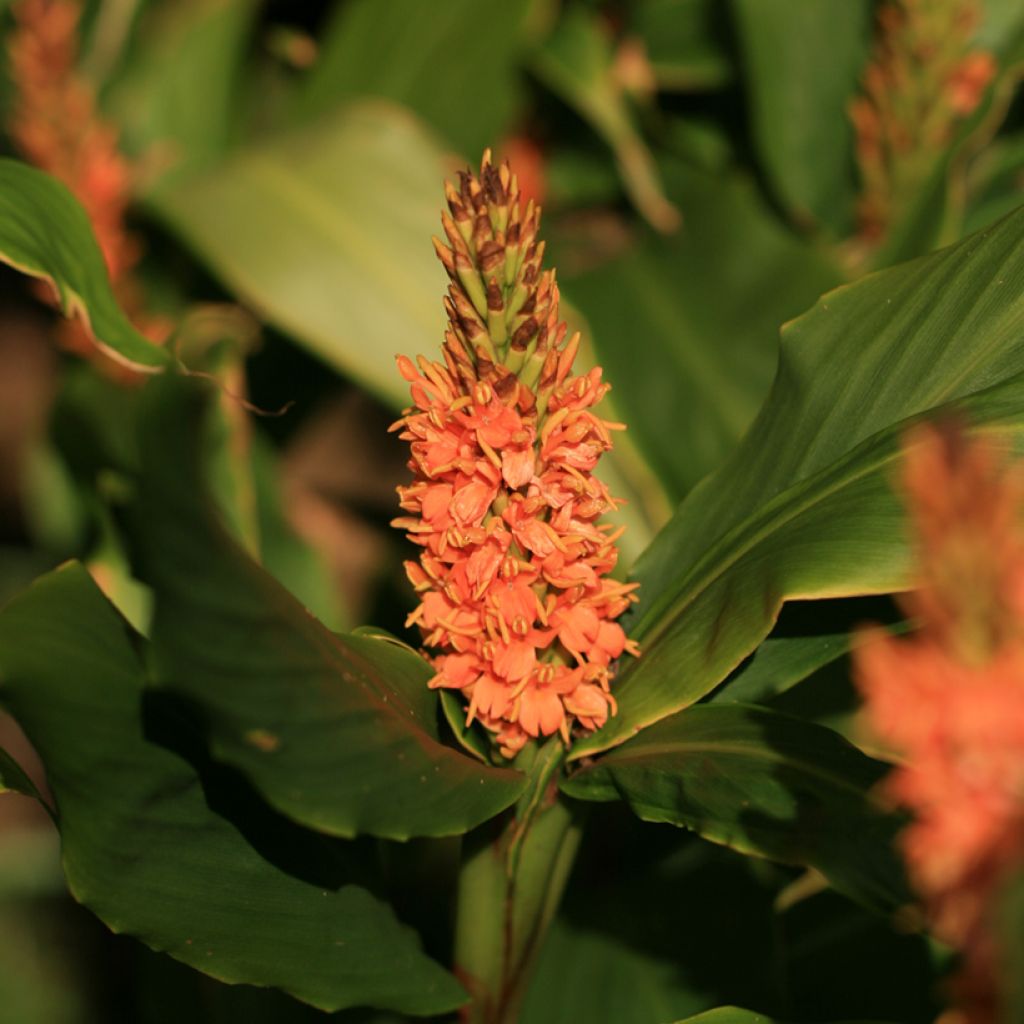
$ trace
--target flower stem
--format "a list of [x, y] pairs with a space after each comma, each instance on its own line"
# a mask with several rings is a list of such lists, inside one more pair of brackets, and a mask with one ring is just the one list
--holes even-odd
[[464, 839], [456, 930], [456, 972], [473, 997], [460, 1018], [465, 1024], [514, 1024], [539, 948], [558, 905], [578, 847], [581, 829], [580, 812], [557, 792], [557, 777], [564, 760], [564, 749], [557, 736], [542, 747], [525, 749], [518, 762], [530, 775], [530, 786], [513, 811], [473, 832]]

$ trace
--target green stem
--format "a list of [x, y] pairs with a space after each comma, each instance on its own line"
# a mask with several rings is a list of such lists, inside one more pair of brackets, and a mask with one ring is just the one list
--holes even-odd
[[535, 959], [558, 905], [578, 847], [581, 829], [578, 812], [558, 793], [557, 780], [566, 753], [558, 737], [520, 756], [529, 761], [530, 786], [513, 811], [471, 833], [464, 841], [456, 927], [456, 971], [473, 998], [461, 1015], [464, 1024], [515, 1024]]

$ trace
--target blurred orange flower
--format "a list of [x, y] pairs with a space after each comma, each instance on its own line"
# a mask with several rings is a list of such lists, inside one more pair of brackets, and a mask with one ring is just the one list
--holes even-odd
[[[140, 285], [132, 273], [141, 255], [140, 241], [126, 229], [126, 216], [136, 183], [135, 169], [119, 150], [117, 129], [100, 115], [92, 87], [77, 69], [79, 53], [78, 26], [82, 11], [78, 0], [20, 0], [12, 6], [15, 23], [8, 45], [13, 92], [10, 130], [14, 143], [27, 160], [60, 180], [76, 197], [88, 215], [119, 301], [141, 332], [158, 343], [168, 335], [171, 324], [147, 311]], [[62, 324], [61, 339], [66, 348], [94, 357], [119, 377], [133, 375], [100, 355], [81, 322]]]
[[990, 441], [967, 439], [957, 428], [920, 427], [907, 438], [904, 483], [919, 563], [917, 588], [902, 599], [907, 615], [922, 622], [920, 631], [911, 638], [898, 640], [876, 629], [856, 651], [856, 674], [872, 730], [906, 758], [885, 783], [890, 796], [914, 815], [900, 839], [908, 870], [936, 934], [959, 950], [963, 964], [953, 990], [958, 1009], [948, 1020], [985, 1024], [998, 1020], [998, 950], [991, 917], [1006, 879], [1024, 865], [1024, 613], [1024, 474], [1020, 464], [1007, 464]]

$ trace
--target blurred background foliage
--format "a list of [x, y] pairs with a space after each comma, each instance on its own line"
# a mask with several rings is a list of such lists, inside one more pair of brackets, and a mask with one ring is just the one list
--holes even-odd
[[[401, 634], [410, 599], [400, 572], [403, 544], [389, 527], [405, 456], [386, 428], [406, 398], [393, 356], [434, 352], [442, 339], [444, 275], [428, 241], [437, 232], [443, 180], [490, 148], [511, 161], [526, 192], [545, 207], [544, 230], [572, 325], [584, 329], [586, 358], [605, 366], [613, 415], [630, 425], [605, 470], [614, 493], [626, 496], [625, 570], [675, 506], [741, 439], [766, 393], [775, 369], [779, 327], [832, 287], [960, 238], [1019, 205], [1024, 195], [1024, 9], [1018, 0], [435, 0], [343, 0], [297, 4], [279, 0], [9, 0], [1, 3], [0, 117], [6, 151], [58, 171], [84, 202], [113, 183], [122, 191], [120, 298], [138, 326], [156, 340], [178, 323], [178, 349], [252, 407], [225, 396], [209, 446], [212, 478], [230, 525], [262, 562], [334, 629], [370, 620]], [[730, 1002], [797, 1020], [867, 1017], [928, 1022], [944, 954], [808, 880], [603, 808], [617, 844], [586, 853], [551, 937], [523, 1019], [666, 1021]], [[145, 626], [148, 595], [130, 579], [97, 455], [131, 443], [133, 381], [73, 335], [21, 276], [0, 273], [0, 600], [61, 559], [80, 556], [132, 621]], [[11, 1022], [306, 1020], [320, 1015], [278, 995], [221, 986], [112, 935], [64, 898], [54, 832], [31, 802], [10, 793], [0, 803], [0, 919], [5, 937], [0, 1003]], [[764, 666], [771, 664], [777, 705], [847, 729], [852, 700], [841, 658], [851, 624], [895, 618], [884, 600], [787, 609], [774, 638], [806, 637], [794, 682], [820, 664], [813, 686], [781, 683], [770, 639], [743, 669], [747, 697], [767, 698]], [[1, 745], [29, 756], [5, 718]], [[26, 116], [44, 137], [26, 138]], [[686, 922], [705, 922], [698, 941]]]

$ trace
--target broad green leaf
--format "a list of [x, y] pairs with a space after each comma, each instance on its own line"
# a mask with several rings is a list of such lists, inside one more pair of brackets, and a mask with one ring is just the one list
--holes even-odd
[[581, 114], [613, 151], [627, 193], [639, 212], [659, 231], [670, 232], [679, 227], [679, 212], [665, 196], [655, 162], [639, 130], [613, 69], [614, 55], [613, 44], [603, 21], [582, 7], [570, 5], [565, 11], [552, 33], [535, 55], [532, 69], [552, 91]]
[[335, 835], [371, 834], [392, 839], [459, 834], [494, 816], [517, 799], [527, 782], [521, 773], [484, 765], [440, 740], [437, 695], [426, 686], [434, 671], [410, 649], [375, 638], [333, 635], [229, 539], [204, 497], [196, 450], [204, 390], [181, 378], [154, 382], [140, 429], [142, 456], [138, 498], [128, 515], [139, 577], [154, 590], [155, 606], [151, 633], [157, 682], [190, 700], [201, 714], [214, 757], [242, 770], [274, 807], [302, 823]]
[[323, 1009], [369, 1004], [420, 1015], [451, 1010], [465, 998], [454, 979], [420, 951], [418, 940], [365, 885], [373, 876], [366, 848], [310, 834], [271, 812], [225, 772], [197, 772], [185, 722], [164, 704], [147, 699], [137, 639], [109, 605], [81, 566], [70, 564], [44, 577], [0, 612], [0, 695], [42, 757], [57, 805], [65, 874], [73, 895], [115, 931], [130, 933], [150, 946], [224, 981], [278, 987]]
[[733, 76], [732, 59], [728, 49], [727, 25], [723, 23], [723, 6], [716, 0], [645, 0], [632, 10], [631, 28], [643, 41], [646, 54], [659, 88], [674, 91], [688, 92], [719, 88], [729, 83]]
[[159, 214], [251, 308], [392, 405], [402, 407], [407, 401], [407, 387], [394, 368], [395, 353], [435, 352], [443, 339], [445, 274], [429, 243], [438, 228], [446, 168], [437, 145], [410, 116], [398, 108], [379, 101], [348, 106], [301, 128], [244, 149], [222, 164], [181, 180], [151, 198]]
[[809, 227], [822, 223], [841, 237], [850, 229], [857, 184], [854, 179], [852, 151], [853, 131], [847, 108], [868, 59], [872, 34], [874, 5], [868, 0], [732, 0], [732, 12], [744, 60], [746, 89], [754, 140], [773, 191], [797, 223]]
[[891, 623], [888, 628], [895, 634], [907, 633], [912, 625], [905, 621], [892, 622], [895, 614], [890, 602], [877, 598], [855, 599], [786, 604], [772, 634], [759, 646], [752, 656], [709, 697], [709, 702], [724, 701], [758, 703], [781, 693], [849, 654], [858, 641], [857, 627], [870, 623]]
[[373, 95], [405, 104], [434, 128], [458, 151], [475, 164], [486, 146], [497, 146], [508, 129], [519, 104], [521, 84], [517, 65], [527, 37], [533, 0], [503, 0], [483, 11], [476, 0], [447, 0], [442, 4], [425, 4], [418, 0], [347, 0], [338, 4], [325, 29], [317, 59], [304, 86], [296, 112], [303, 116], [331, 110], [340, 102]]
[[[677, 1022], [675, 1024], [784, 1024], [784, 1022], [775, 1017], [766, 1016], [756, 1012], [735, 1007], [720, 1007]], [[879, 1022], [849, 1021], [844, 1024], [877, 1024]]]
[[0, 157], [0, 261], [26, 274], [50, 283], [63, 313], [68, 317], [79, 316], [100, 348], [115, 361], [142, 371], [152, 372], [166, 367], [171, 362], [167, 349], [154, 345], [134, 329], [118, 305], [111, 290], [103, 258], [85, 211], [63, 185], [44, 173], [14, 160]]
[[569, 922], [557, 921], [545, 942], [535, 978], [528, 991], [522, 1018], [523, 1024], [560, 1024], [568, 1020], [614, 1021], [618, 1024], [647, 1024], [668, 1020], [673, 1013], [681, 1012], [679, 1004], [701, 1004], [687, 989], [678, 963], [623, 941], [614, 934], [575, 928]]
[[223, 154], [240, 132], [238, 95], [240, 71], [260, 4], [255, 0], [180, 0], [152, 5], [145, 11], [126, 51], [127, 60], [104, 97], [104, 105], [119, 126], [126, 149], [144, 158], [157, 172], [156, 181], [205, 164]]
[[900, 442], [912, 421], [956, 411], [975, 426], [1014, 441], [1020, 438], [1024, 412], [1024, 212], [1020, 210], [991, 228], [939, 253], [866, 278], [823, 296], [811, 311], [784, 327], [779, 367], [771, 393], [743, 441], [722, 468], [696, 488], [634, 567], [641, 600], [626, 621], [644, 652], [622, 672], [616, 691], [620, 711], [603, 730], [576, 746], [571, 756], [582, 757], [620, 742], [646, 726], [698, 700], [724, 679], [768, 634], [784, 601], [892, 592], [909, 585], [903, 510], [890, 485], [899, 468]]
[[851, 648], [852, 635], [848, 633], [832, 633], [808, 637], [767, 639], [760, 645], [748, 664], [743, 666], [708, 698], [708, 703], [737, 702], [758, 702], [783, 692], [848, 653]]
[[676, 165], [667, 174], [671, 197], [686, 214], [686, 228], [668, 238], [649, 230], [622, 257], [582, 274], [561, 279], [567, 296], [587, 319], [616, 404], [629, 430], [673, 500], [678, 501], [736, 446], [768, 391], [777, 356], [778, 326], [804, 309], [839, 279], [838, 271], [783, 228], [749, 182], [735, 176], [715, 176]]
[[870, 906], [891, 908], [910, 899], [893, 842], [902, 820], [882, 811], [871, 791], [888, 770], [827, 728], [751, 705], [725, 704], [690, 708], [645, 730], [642, 734], [565, 780], [562, 789], [576, 798], [602, 800], [625, 799], [642, 819], [683, 826], [710, 840], [746, 853], [818, 869], [838, 890]]

